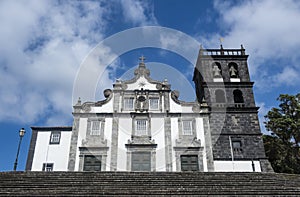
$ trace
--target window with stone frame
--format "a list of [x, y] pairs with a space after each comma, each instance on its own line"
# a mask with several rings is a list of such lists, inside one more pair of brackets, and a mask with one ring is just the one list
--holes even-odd
[[238, 89], [237, 89], [233, 91], [234, 101], [234, 103], [244, 103], [244, 100], [242, 91]]
[[183, 120], [182, 123], [182, 134], [185, 135], [193, 135], [193, 124], [192, 120]]
[[151, 152], [133, 152], [131, 158], [131, 171], [151, 171]]
[[241, 153], [242, 151], [242, 142], [239, 140], [232, 140], [232, 144], [233, 152], [236, 153]]
[[226, 103], [225, 98], [225, 92], [222, 90], [219, 89], [215, 91], [216, 103]]
[[83, 171], [101, 171], [101, 159], [102, 157], [98, 155], [85, 155], [84, 158]]
[[182, 155], [180, 156], [181, 164], [181, 171], [199, 171], [198, 156], [196, 155]]
[[159, 108], [159, 98], [149, 98], [149, 109], [152, 110], [158, 110]]
[[96, 121], [91, 121], [91, 126], [90, 135], [101, 135], [101, 122], [98, 120], [94, 120]]
[[50, 137], [50, 144], [60, 144], [61, 132], [59, 131], [52, 131]]
[[124, 100], [124, 104], [123, 102], [124, 106], [124, 109], [127, 110], [133, 110], [134, 108], [134, 97], [125, 97]]
[[53, 168], [54, 164], [52, 163], [43, 163], [43, 166], [42, 171], [48, 171], [46, 172], [53, 171]]
[[137, 119], [135, 122], [135, 134], [139, 136], [146, 135], [147, 135], [147, 129], [148, 123], [147, 119]]

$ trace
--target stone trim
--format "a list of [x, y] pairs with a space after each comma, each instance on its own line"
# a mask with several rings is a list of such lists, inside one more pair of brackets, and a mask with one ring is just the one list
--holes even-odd
[[204, 117], [203, 120], [204, 137], [205, 139], [205, 154], [207, 162], [207, 168], [208, 172], [210, 172], [214, 171], [214, 162], [213, 156], [212, 143], [215, 143], [213, 142], [212, 141], [211, 132], [210, 130], [209, 119], [208, 117]]
[[118, 150], [118, 144], [119, 126], [119, 121], [118, 117], [114, 117], [112, 120], [112, 129], [111, 146], [111, 158], [110, 171], [115, 171], [117, 170], [117, 166]]
[[95, 135], [91, 135], [91, 130], [92, 122], [95, 121], [99, 121], [100, 123], [100, 136], [103, 141], [104, 137], [104, 133], [105, 123], [105, 118], [95, 117], [90, 117], [89, 119], [88, 117], [87, 124], [87, 129], [86, 138], [95, 137]]
[[130, 144], [126, 144], [127, 152], [127, 156], [126, 169], [127, 171], [131, 171], [132, 164], [131, 166], [132, 158], [132, 153], [143, 152], [150, 152], [151, 154], [151, 171], [156, 171], [156, 150], [157, 144], [145, 144], [147, 145], [140, 144], [136, 145]]
[[173, 171], [172, 160], [172, 148], [171, 125], [171, 121], [170, 117], [165, 117], [164, 119], [164, 123], [165, 141], [165, 155], [166, 167], [166, 171], [169, 172]]
[[[122, 95], [121, 104], [121, 111], [135, 111], [135, 107], [136, 103], [135, 105], [137, 99], [135, 94], [133, 93], [131, 94], [126, 94]], [[133, 105], [132, 103], [133, 108], [131, 109], [129, 109], [125, 108], [125, 99], [130, 99], [128, 98], [133, 98]]]
[[84, 157], [86, 155], [102, 156], [101, 157], [101, 171], [106, 171], [107, 161], [107, 153], [109, 148], [107, 147], [79, 147], [79, 153], [80, 151], [79, 160], [79, 171], [83, 171]]
[[78, 137], [79, 127], [80, 117], [74, 117], [73, 126], [72, 134], [71, 139], [69, 155], [68, 170], [69, 171], [74, 171], [75, 169], [75, 165], [77, 149]]
[[262, 173], [263, 172], [274, 172], [274, 171], [270, 163], [267, 158], [261, 158], [263, 159], [259, 159], [261, 168]]
[[171, 92], [171, 99], [176, 103], [183, 106], [193, 106], [198, 104], [199, 103], [195, 101], [193, 102], [188, 102], [182, 101], [178, 99], [180, 94], [179, 91], [175, 90]]
[[[268, 160], [268, 159], [264, 157], [262, 158], [255, 158], [251, 159], [247, 158], [234, 158], [234, 161], [251, 161], [251, 160], [255, 161]], [[215, 158], [214, 161], [232, 161], [232, 159], [230, 158]]]
[[114, 90], [114, 94], [113, 107], [113, 111], [116, 112], [114, 113], [119, 112], [120, 108], [120, 100], [121, 96], [119, 92], [117, 94]]
[[[194, 117], [193, 118], [185, 117], [180, 117], [182, 118], [178, 118], [178, 125], [179, 135], [179, 139], [184, 138], [197, 137], [196, 130], [196, 121]], [[182, 122], [185, 121], [191, 121], [192, 123], [192, 134], [190, 135], [184, 135], [183, 132], [183, 124]]]
[[198, 157], [198, 167], [199, 171], [203, 171], [203, 148], [201, 147], [174, 147], [176, 163], [176, 170], [177, 172], [181, 172], [181, 156], [184, 155], [197, 155]]
[[170, 89], [170, 85], [165, 81], [161, 82], [161, 81], [154, 80], [150, 78], [150, 70], [146, 68], [145, 64], [144, 63], [140, 63], [137, 69], [135, 69], [134, 74], [135, 75], [133, 79], [123, 81], [119, 80], [118, 79], [114, 85], [113, 83], [114, 90], [126, 90], [128, 86], [126, 85], [128, 84], [132, 84], [137, 82], [137, 81], [140, 77], [144, 77], [148, 82], [152, 84], [156, 84], [157, 89], [159, 90], [161, 89], [168, 90]]
[[36, 130], [34, 129], [36, 128], [31, 127], [32, 131], [30, 144], [27, 158], [26, 166], [25, 170], [27, 171], [31, 171], [33, 160], [36, 144], [38, 131]]
[[46, 127], [48, 126], [42, 127], [37, 126], [33, 126], [31, 127], [32, 131], [34, 130], [39, 132], [44, 131], [48, 131], [46, 132], [53, 131], [72, 131], [72, 126], [66, 126], [50, 127]]
[[[152, 94], [148, 95], [149, 103], [148, 101], [149, 106], [148, 107], [149, 111], [162, 111], [162, 107], [161, 102], [162, 102], [161, 97], [160, 95], [150, 95]], [[153, 109], [152, 110], [151, 105], [150, 102], [151, 104], [150, 100], [152, 99], [158, 99], [158, 108], [157, 109]]]
[[[51, 131], [49, 142], [49, 145], [59, 145], [61, 140], [61, 131]], [[53, 135], [56, 135], [54, 134], [59, 134], [59, 138], [58, 142], [53, 142], [52, 139]]]
[[152, 135], [151, 132], [151, 117], [150, 119], [149, 114], [140, 114], [136, 113], [135, 115], [132, 115], [132, 135], [133, 137], [138, 136], [140, 135], [136, 135], [136, 121], [139, 120], [143, 120], [143, 119], [147, 121], [147, 132], [146, 136], [150, 137], [150, 139]]

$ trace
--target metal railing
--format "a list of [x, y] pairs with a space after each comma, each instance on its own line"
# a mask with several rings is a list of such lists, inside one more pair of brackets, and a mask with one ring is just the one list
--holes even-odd
[[224, 49], [222, 45], [221, 44], [221, 48], [219, 49], [203, 49], [201, 45], [200, 50], [200, 55], [209, 56], [223, 55], [240, 56], [245, 55], [245, 48], [244, 50], [243, 45], [241, 45], [241, 49]]

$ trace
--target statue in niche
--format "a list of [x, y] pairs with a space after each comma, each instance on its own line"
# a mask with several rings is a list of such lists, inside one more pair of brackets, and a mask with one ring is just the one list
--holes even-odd
[[213, 67], [213, 77], [217, 78], [221, 77], [221, 71], [217, 65], [215, 64]]
[[139, 96], [136, 102], [137, 102], [136, 105], [137, 106], [137, 110], [141, 111], [142, 113], [144, 110], [148, 110], [146, 108], [146, 98], [143, 96]]
[[237, 71], [232, 64], [229, 69], [230, 76], [231, 78], [235, 78], [238, 77], [237, 72]]

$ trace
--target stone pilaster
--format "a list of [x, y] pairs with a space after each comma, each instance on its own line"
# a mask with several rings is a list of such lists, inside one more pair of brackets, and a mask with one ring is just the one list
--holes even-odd
[[117, 164], [118, 146], [118, 139], [119, 131], [118, 133], [119, 127], [119, 121], [118, 117], [113, 117], [112, 124], [112, 130], [111, 147], [111, 159], [110, 170], [112, 171], [116, 171], [117, 169]]
[[207, 163], [207, 167], [209, 172], [214, 171], [213, 153], [212, 150], [212, 142], [210, 129], [209, 122], [209, 118], [207, 117], [203, 117], [204, 137], [205, 135], [205, 150], [206, 150], [204, 154], [205, 154], [204, 156], [206, 157]]
[[166, 171], [172, 171], [172, 147], [171, 130], [171, 121], [170, 117], [165, 117], [164, 119], [164, 123], [165, 141], [165, 155], [166, 167]]
[[72, 130], [72, 134], [70, 146], [69, 156], [68, 171], [74, 171], [75, 169], [76, 154], [77, 150], [78, 135], [79, 129], [79, 122], [80, 118], [78, 117], [74, 117], [73, 127]]

